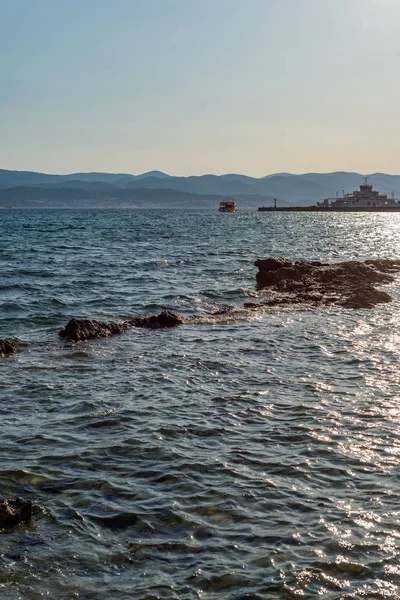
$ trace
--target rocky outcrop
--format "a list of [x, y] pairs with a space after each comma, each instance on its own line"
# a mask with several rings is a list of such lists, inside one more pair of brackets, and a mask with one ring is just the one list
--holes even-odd
[[[394, 280], [393, 273], [400, 271], [400, 261], [392, 260], [369, 260], [364, 262], [352, 261], [338, 263], [304, 262], [297, 261], [293, 263], [288, 258], [270, 258], [262, 260], [257, 260], [254, 265], [260, 268], [256, 276], [258, 290], [264, 290], [262, 305], [273, 306], [284, 304], [306, 304], [318, 307], [331, 304], [349, 308], [371, 308], [377, 304], [391, 301], [391, 296], [384, 291], [376, 289], [375, 285], [388, 284]], [[254, 308], [260, 304], [246, 303], [245, 308]]]
[[152, 315], [143, 317], [139, 317], [118, 323], [114, 322], [107, 323], [94, 320], [80, 319], [73, 319], [68, 322], [64, 329], [59, 331], [59, 336], [71, 342], [77, 342], [119, 334], [133, 327], [156, 329], [161, 328], [169, 328], [174, 327], [183, 323], [183, 319], [178, 315], [169, 311], [164, 311], [158, 315]]
[[383, 260], [352, 261], [327, 264], [317, 261], [305, 262], [301, 261], [293, 262], [287, 258], [280, 257], [258, 260], [254, 263], [259, 269], [256, 276], [258, 289], [262, 291], [262, 302], [249, 302], [244, 304], [243, 308], [233, 307], [224, 307], [207, 316], [182, 317], [169, 311], [164, 311], [157, 315], [143, 316], [120, 322], [105, 322], [83, 319], [71, 319], [58, 335], [70, 342], [77, 342], [119, 334], [133, 327], [154, 329], [175, 327], [184, 323], [195, 324], [214, 322], [230, 322], [239, 318], [244, 318], [248, 311], [255, 311], [269, 306], [290, 305], [303, 305], [307, 307], [318, 308], [328, 305], [333, 305], [349, 308], [371, 308], [377, 304], [391, 301], [391, 297], [387, 292], [377, 289], [376, 285], [387, 284], [394, 280], [394, 273], [400, 271], [400, 260]]
[[29, 523], [32, 517], [32, 502], [19, 497], [2, 500], [0, 500], [0, 529], [13, 527], [22, 523]]
[[111, 322], [107, 323], [86, 319], [71, 319], [63, 329], [59, 331], [59, 336], [70, 341], [78, 342], [103, 337], [108, 337], [115, 334], [120, 334], [128, 328], [128, 324], [126, 322], [118, 323]]
[[0, 339], [0, 357], [8, 356], [17, 352], [17, 348], [15, 342], [11, 340], [6, 339], [2, 339], [1, 341]]
[[154, 329], [161, 328], [169, 328], [177, 326], [184, 322], [183, 318], [179, 315], [175, 313], [168, 311], [164, 311], [158, 315], [154, 315], [136, 318], [130, 321], [129, 322], [131, 326], [136, 327], [141, 327]]

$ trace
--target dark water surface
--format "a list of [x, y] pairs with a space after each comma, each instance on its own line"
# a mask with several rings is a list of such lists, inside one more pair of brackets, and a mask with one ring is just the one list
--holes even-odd
[[372, 310], [274, 310], [232, 323], [188, 325], [169, 331], [132, 330], [123, 335], [68, 347], [56, 335], [71, 317], [113, 319], [170, 309], [186, 314], [207, 314], [226, 304], [241, 305], [255, 295], [255, 259], [277, 255], [325, 261], [400, 256], [400, 214], [273, 214], [242, 211], [234, 215], [205, 211], [4, 211], [0, 211], [0, 338], [15, 337], [21, 353], [0, 361], [1, 497], [20, 495], [36, 501], [33, 524], [0, 534], [0, 599], [184, 599], [269, 600], [307, 598], [400, 598], [400, 370], [400, 279], [386, 288], [395, 300]]

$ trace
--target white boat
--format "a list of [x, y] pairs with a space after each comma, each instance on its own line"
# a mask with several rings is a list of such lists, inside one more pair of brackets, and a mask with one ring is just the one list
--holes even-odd
[[237, 208], [235, 202], [231, 200], [227, 201], [221, 201], [220, 204], [218, 211], [221, 212], [226, 212], [233, 213], [237, 212]]

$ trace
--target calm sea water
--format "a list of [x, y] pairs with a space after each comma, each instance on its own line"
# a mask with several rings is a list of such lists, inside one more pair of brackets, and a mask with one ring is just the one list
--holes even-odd
[[19, 342], [19, 355], [0, 360], [1, 497], [20, 495], [36, 502], [33, 524], [0, 534], [0, 598], [5, 599], [219, 599], [234, 600], [400, 598], [400, 370], [400, 279], [387, 287], [395, 301], [371, 310], [273, 310], [235, 322], [188, 325], [168, 331], [132, 330], [121, 336], [68, 346], [58, 339], [57, 332], [71, 317], [113, 319], [170, 309], [185, 314], [205, 315], [226, 304], [241, 305], [255, 295], [255, 258], [283, 255], [296, 259], [332, 261], [383, 257], [400, 258], [400, 214], [269, 214], [243, 210], [234, 215], [205, 211], [4, 211], [0, 211], [0, 338], [13, 337]]

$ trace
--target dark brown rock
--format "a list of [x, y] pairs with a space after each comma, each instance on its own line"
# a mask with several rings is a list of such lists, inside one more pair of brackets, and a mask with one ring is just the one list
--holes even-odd
[[71, 319], [63, 329], [59, 331], [59, 336], [73, 342], [83, 341], [103, 337], [108, 337], [115, 334], [119, 334], [125, 331], [129, 326], [127, 322], [115, 323], [112, 322], [108, 323], [100, 322], [95, 320], [81, 319]]
[[356, 290], [348, 295], [347, 297], [342, 300], [341, 305], [346, 308], [352, 308], [356, 309], [363, 308], [370, 308], [374, 307], [377, 303], [386, 303], [391, 301], [391, 296], [382, 290], [378, 290], [374, 288], [361, 288], [358, 290]]
[[0, 339], [0, 357], [8, 356], [17, 352], [17, 348], [15, 342], [11, 340], [6, 339], [2, 339], [1, 341]]
[[63, 329], [59, 331], [59, 336], [69, 341], [74, 342], [84, 341], [123, 333], [128, 329], [133, 327], [148, 328], [152, 329], [161, 328], [169, 328], [174, 327], [183, 323], [183, 319], [178, 315], [169, 311], [164, 311], [158, 315], [152, 315], [133, 319], [117, 323], [113, 322], [108, 323], [85, 319], [71, 319]]
[[119, 334], [133, 327], [154, 329], [175, 327], [184, 323], [205, 323], [212, 319], [219, 319], [224, 322], [242, 317], [248, 311], [253, 311], [271, 306], [302, 305], [313, 308], [320, 308], [327, 305], [335, 305], [347, 308], [370, 308], [379, 303], [390, 302], [391, 298], [387, 292], [377, 289], [375, 285], [391, 283], [394, 279], [394, 274], [400, 270], [400, 261], [384, 259], [370, 260], [364, 262], [354, 261], [327, 264], [317, 261], [306, 262], [302, 261], [293, 262], [283, 257], [258, 260], [254, 263], [259, 269], [256, 277], [258, 290], [263, 290], [262, 301], [258, 303], [252, 302], [245, 303], [243, 308], [225, 306], [204, 318], [200, 316], [184, 317], [169, 311], [164, 311], [157, 315], [144, 316], [117, 323], [82, 319], [71, 319], [59, 333], [60, 337], [72, 342], [82, 341]]
[[154, 315], [136, 318], [128, 322], [134, 327], [139, 327], [155, 329], [158, 328], [169, 328], [177, 326], [183, 323], [183, 320], [181, 316], [175, 313], [168, 311], [163, 311], [158, 315]]
[[255, 266], [258, 266], [264, 273], [278, 270], [284, 267], [290, 267], [292, 263], [288, 258], [282, 257], [278, 257], [276, 258], [259, 259], [255, 262]]
[[0, 502], [0, 527], [1, 529], [15, 526], [24, 523], [30, 522], [32, 515], [32, 502], [19, 497], [2, 500]]
[[391, 283], [394, 279], [393, 274], [400, 271], [400, 261], [385, 259], [362, 261], [352, 261], [328, 264], [316, 261], [310, 262], [299, 261], [292, 263], [287, 259], [271, 259], [259, 260], [254, 263], [260, 268], [256, 276], [258, 289], [263, 289], [266, 295], [261, 304], [271, 306], [285, 304], [306, 304], [317, 307], [329, 304], [334, 304], [348, 308], [370, 308], [379, 303], [392, 301], [390, 295], [383, 291], [376, 289], [375, 285]]

